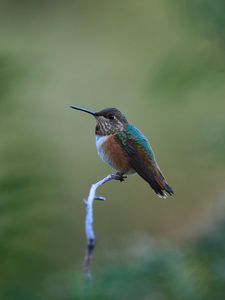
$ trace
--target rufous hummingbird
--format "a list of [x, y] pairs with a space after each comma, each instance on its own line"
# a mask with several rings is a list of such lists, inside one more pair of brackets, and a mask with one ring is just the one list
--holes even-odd
[[85, 112], [95, 117], [97, 123], [95, 130], [97, 151], [102, 160], [113, 168], [118, 171], [117, 175], [121, 175], [121, 180], [123, 180], [125, 174], [126, 175], [138, 173], [144, 180], [148, 182], [151, 187], [158, 196], [165, 198], [167, 194], [172, 195], [174, 194], [173, 190], [167, 183], [156, 161], [154, 153], [147, 138], [134, 126], [128, 122], [124, 114], [115, 108], [106, 108], [98, 112], [94, 112], [79, 107], [71, 106], [71, 108]]

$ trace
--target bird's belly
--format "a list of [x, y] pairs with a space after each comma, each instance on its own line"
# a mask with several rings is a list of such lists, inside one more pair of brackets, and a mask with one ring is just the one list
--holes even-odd
[[130, 167], [128, 158], [122, 150], [120, 145], [116, 142], [115, 137], [114, 135], [104, 136], [100, 136], [96, 135], [96, 146], [98, 154], [105, 163], [109, 165], [113, 168], [125, 174], [133, 174], [136, 172]]

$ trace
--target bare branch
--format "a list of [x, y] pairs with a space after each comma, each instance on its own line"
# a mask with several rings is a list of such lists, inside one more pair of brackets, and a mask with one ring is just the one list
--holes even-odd
[[96, 183], [92, 185], [89, 194], [88, 199], [84, 201], [85, 206], [86, 208], [85, 229], [87, 241], [86, 254], [85, 252], [84, 263], [84, 274], [87, 279], [91, 279], [91, 268], [93, 255], [93, 251], [95, 247], [96, 240], [94, 231], [93, 226], [93, 204], [95, 200], [99, 200], [103, 201], [107, 198], [103, 197], [96, 196], [96, 191], [100, 186], [109, 181], [114, 180], [124, 181], [125, 176], [122, 175], [118, 173], [116, 174], [110, 174], [101, 180]]

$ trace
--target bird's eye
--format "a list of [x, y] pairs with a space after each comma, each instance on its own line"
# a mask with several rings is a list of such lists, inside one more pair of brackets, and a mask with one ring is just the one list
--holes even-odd
[[111, 113], [108, 113], [107, 116], [108, 119], [112, 120], [116, 117]]

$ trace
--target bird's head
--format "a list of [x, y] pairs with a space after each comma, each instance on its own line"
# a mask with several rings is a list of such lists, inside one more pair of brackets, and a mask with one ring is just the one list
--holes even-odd
[[106, 108], [98, 112], [94, 112], [79, 107], [71, 106], [71, 108], [85, 112], [90, 114], [94, 116], [96, 120], [97, 124], [96, 125], [96, 129], [95, 133], [98, 135], [107, 135], [114, 134], [120, 131], [121, 131], [127, 126], [128, 122], [124, 114], [117, 109], [115, 108]]

